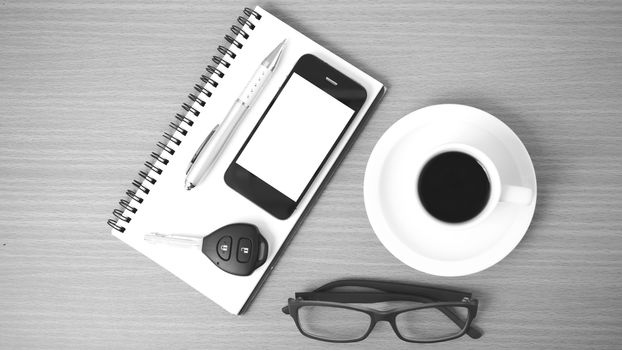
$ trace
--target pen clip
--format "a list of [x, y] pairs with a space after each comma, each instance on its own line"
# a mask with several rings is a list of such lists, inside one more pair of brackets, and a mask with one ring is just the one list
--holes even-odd
[[217, 124], [211, 131], [203, 142], [195, 153], [190, 161], [190, 163], [186, 172], [186, 176], [187, 175], [192, 167], [198, 156], [209, 141], [213, 136], [217, 129], [219, 128], [220, 124]]

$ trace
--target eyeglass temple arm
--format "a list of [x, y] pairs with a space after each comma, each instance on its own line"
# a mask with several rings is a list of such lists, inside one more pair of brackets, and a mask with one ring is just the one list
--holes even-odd
[[472, 293], [441, 288], [410, 284], [376, 281], [360, 279], [345, 279], [328, 283], [316, 289], [314, 292], [325, 292], [335, 288], [344, 287], [362, 287], [371, 288], [391, 293], [406, 294], [415, 294], [423, 296], [436, 301], [462, 301], [465, 297], [470, 298], [472, 297]]
[[428, 298], [414, 295], [400, 294], [381, 292], [303, 292], [295, 294], [296, 299], [326, 301], [342, 303], [371, 303], [391, 301], [413, 301], [427, 303], [434, 301]]

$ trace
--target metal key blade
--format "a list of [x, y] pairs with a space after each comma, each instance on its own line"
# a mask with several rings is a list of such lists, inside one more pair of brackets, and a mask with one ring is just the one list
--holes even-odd
[[176, 234], [165, 234], [154, 232], [145, 234], [144, 239], [146, 241], [154, 243], [161, 243], [174, 245], [178, 246], [197, 247], [201, 247], [203, 243], [203, 237], [190, 236], [186, 235]]

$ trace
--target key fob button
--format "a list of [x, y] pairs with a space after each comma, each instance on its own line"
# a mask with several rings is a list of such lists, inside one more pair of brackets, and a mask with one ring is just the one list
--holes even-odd
[[226, 261], [229, 260], [231, 254], [232, 238], [229, 236], [225, 236], [220, 239], [217, 244], [217, 250], [218, 256], [222, 259]]
[[203, 243], [201, 249], [204, 255], [218, 268], [227, 273], [239, 276], [249, 276], [258, 268], [264, 264], [267, 260], [269, 248], [266, 240], [259, 231], [257, 227], [253, 225], [245, 223], [236, 223], [221, 227], [203, 238]]
[[252, 244], [250, 239], [244, 238], [240, 238], [238, 244], [237, 254], [237, 258], [238, 262], [243, 263], [247, 263], [250, 259], [251, 254], [252, 250]]

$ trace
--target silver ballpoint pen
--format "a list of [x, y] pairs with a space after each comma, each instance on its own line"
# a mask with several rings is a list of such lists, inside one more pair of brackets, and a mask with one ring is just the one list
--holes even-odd
[[277, 65], [285, 45], [284, 39], [262, 62], [254, 74], [221, 123], [216, 125], [200, 146], [190, 162], [186, 175], [185, 183], [185, 187], [188, 191], [195, 187], [204, 179], [219, 156], [230, 137], [234, 133], [244, 116], [271, 76]]

